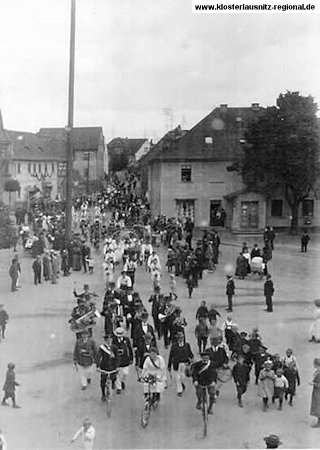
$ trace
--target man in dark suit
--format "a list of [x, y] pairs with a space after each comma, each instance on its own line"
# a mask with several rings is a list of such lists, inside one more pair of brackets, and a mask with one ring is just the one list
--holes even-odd
[[144, 362], [146, 358], [149, 354], [151, 348], [157, 348], [157, 347], [154, 336], [150, 333], [146, 333], [144, 336], [143, 340], [140, 340], [137, 345], [135, 356], [136, 360], [135, 364], [138, 375], [138, 379], [139, 377], [140, 379], [142, 371]]
[[149, 315], [146, 311], [142, 311], [142, 312], [140, 316], [140, 321], [136, 324], [134, 328], [133, 339], [133, 348], [137, 348], [139, 344], [144, 342], [145, 335], [148, 333], [151, 334], [153, 339], [154, 343], [156, 342], [153, 328], [148, 322]]
[[228, 312], [232, 312], [233, 308], [233, 303], [232, 303], [234, 292], [235, 294], [235, 286], [234, 281], [231, 275], [227, 275], [226, 293], [228, 300], [228, 308], [226, 309]]

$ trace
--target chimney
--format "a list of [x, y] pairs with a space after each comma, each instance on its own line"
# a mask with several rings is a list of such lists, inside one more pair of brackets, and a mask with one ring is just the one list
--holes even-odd
[[260, 108], [259, 103], [252, 103], [251, 105], [251, 109], [254, 111], [259, 111]]
[[229, 104], [220, 104], [220, 110], [223, 111], [227, 111], [228, 105]]

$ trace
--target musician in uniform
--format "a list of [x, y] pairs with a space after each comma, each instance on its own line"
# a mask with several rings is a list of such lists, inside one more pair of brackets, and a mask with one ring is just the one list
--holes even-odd
[[71, 324], [71, 328], [76, 334], [78, 340], [81, 336], [81, 331], [87, 330], [92, 337], [92, 327], [94, 326], [95, 322], [93, 319], [94, 314], [94, 310], [91, 305], [87, 304], [84, 298], [78, 298], [77, 303], [79, 304], [73, 310], [71, 314], [71, 318], [68, 322]]
[[85, 330], [82, 334], [81, 338], [76, 341], [74, 349], [73, 357], [74, 363], [78, 371], [80, 378], [82, 386], [81, 390], [86, 390], [87, 386], [91, 383], [91, 379], [92, 375], [93, 365], [97, 360], [97, 347], [95, 341], [91, 338], [89, 338], [89, 332]]
[[83, 299], [88, 303], [90, 303], [92, 297], [98, 297], [98, 295], [93, 292], [90, 292], [89, 290], [89, 286], [88, 284], [84, 284], [83, 288], [84, 290], [81, 294], [77, 294], [76, 290], [74, 289], [73, 293], [75, 297], [79, 299]]
[[170, 331], [172, 328], [173, 323], [175, 318], [174, 312], [176, 307], [172, 304], [170, 295], [169, 296], [164, 298], [165, 302], [161, 305], [160, 305], [158, 317], [159, 317], [161, 323], [163, 335], [164, 337], [164, 343], [166, 349], [170, 344]]
[[[111, 372], [117, 370], [119, 363], [118, 350], [116, 346], [112, 342], [113, 338], [112, 334], [108, 334], [104, 336], [104, 342], [99, 348], [97, 362], [97, 367], [104, 371]], [[101, 401], [106, 401], [105, 391], [107, 378], [107, 374], [101, 372], [100, 380], [100, 384], [102, 395]], [[110, 374], [110, 378], [112, 382], [112, 388], [115, 389], [115, 383], [117, 374], [115, 372]]]
[[117, 394], [121, 394], [121, 390], [125, 390], [125, 381], [129, 373], [129, 367], [133, 362], [133, 353], [130, 341], [125, 335], [125, 330], [121, 327], [117, 327], [114, 332], [113, 344], [117, 347], [119, 360], [119, 366], [116, 380], [116, 384]]

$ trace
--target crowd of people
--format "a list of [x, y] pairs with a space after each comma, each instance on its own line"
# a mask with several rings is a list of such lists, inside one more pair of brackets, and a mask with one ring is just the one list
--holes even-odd
[[[205, 300], [195, 312], [197, 323], [194, 332], [198, 346], [196, 351], [188, 341], [188, 325], [177, 295], [177, 282], [185, 285], [190, 299], [203, 279], [203, 272], [213, 274], [221, 256], [220, 239], [218, 232], [205, 230], [201, 239], [194, 241], [194, 221], [189, 217], [184, 223], [180, 218], [151, 217], [148, 201], [137, 196], [135, 192], [136, 181], [133, 176], [123, 181], [115, 180], [105, 191], [75, 199], [73, 209], [73, 238], [68, 243], [64, 237], [64, 212], [58, 211], [49, 213], [37, 211], [29, 228], [19, 221], [19, 233], [24, 250], [33, 233], [31, 250], [35, 285], [49, 282], [56, 285], [60, 276], [68, 276], [77, 270], [90, 275], [101, 260], [104, 277], [102, 305], [97, 301], [102, 296], [90, 291], [89, 284], [84, 284], [83, 293], [73, 292], [77, 303], [71, 312], [70, 327], [75, 336], [73, 360], [79, 376], [82, 390], [87, 390], [91, 383], [94, 364], [100, 371], [101, 400], [106, 401], [106, 372], [111, 372], [112, 388], [120, 395], [127, 387], [130, 368], [134, 366], [138, 381], [143, 380], [150, 374], [157, 377], [153, 393], [159, 401], [168, 384], [168, 373], [174, 379], [176, 395], [182, 398], [187, 388], [187, 378], [191, 379], [195, 389], [196, 409], [200, 409], [204, 387], [209, 391], [209, 415], [222, 392], [225, 382], [233, 378], [238, 407], [243, 408], [243, 398], [251, 380], [258, 386], [257, 395], [262, 398], [262, 410], [267, 411], [271, 404], [277, 402], [280, 411], [285, 399], [293, 407], [297, 387], [300, 383], [300, 369], [293, 350], [289, 348], [283, 356], [269, 350], [257, 327], [250, 331], [240, 330], [233, 318], [233, 298], [236, 289], [235, 278], [243, 279], [251, 273], [265, 276], [264, 293], [268, 312], [273, 312], [272, 297], [275, 289], [266, 265], [273, 257], [275, 233], [269, 226], [263, 234], [263, 250], [256, 243], [250, 252], [246, 241], [236, 261], [235, 273], [226, 273], [226, 315], [213, 304], [208, 307]], [[6, 391], [2, 406], [10, 398], [16, 408], [14, 393], [15, 387], [14, 363], [9, 363], [6, 383], [12, 391]], [[140, 295], [136, 279], [137, 270], [150, 280], [150, 297], [144, 302]], [[21, 269], [19, 258], [15, 256], [10, 267], [11, 289], [14, 293], [18, 288]], [[104, 320], [103, 342], [97, 344], [93, 330], [97, 321], [101, 316]], [[93, 442], [94, 434], [91, 422], [88, 418], [84, 425], [75, 435], [72, 442], [89, 431]], [[0, 304], [0, 324], [3, 338], [9, 316]], [[319, 362], [314, 363], [318, 371], [313, 381], [315, 396], [319, 395]], [[320, 427], [319, 399], [313, 403], [312, 414], [319, 418], [315, 426]], [[160, 243], [167, 248], [166, 261], [161, 261], [158, 249]], [[163, 270], [169, 272], [169, 285], [163, 286]], [[314, 324], [312, 342], [319, 342], [318, 329]], [[144, 394], [148, 393], [148, 384], [144, 381]], [[167, 357], [160, 355], [168, 349]]]

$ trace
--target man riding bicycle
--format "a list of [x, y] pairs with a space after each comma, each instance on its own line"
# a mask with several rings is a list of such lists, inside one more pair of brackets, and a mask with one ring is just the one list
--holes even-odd
[[202, 360], [193, 364], [191, 373], [192, 377], [193, 383], [196, 389], [197, 402], [196, 409], [200, 410], [201, 408], [202, 400], [204, 392], [204, 389], [208, 389], [209, 397], [209, 401], [208, 414], [213, 414], [212, 409], [213, 403], [215, 403], [215, 387], [217, 379], [217, 373], [215, 368], [212, 362], [209, 357], [209, 353], [206, 351], [200, 354]]
[[[146, 379], [151, 375], [156, 377], [156, 381], [151, 387], [151, 392], [156, 394], [156, 400], [159, 401], [160, 399], [160, 394], [165, 388], [167, 379], [166, 372], [166, 366], [163, 357], [158, 354], [157, 348], [151, 347], [149, 354], [146, 358], [144, 362], [141, 377], [142, 379]], [[149, 387], [148, 382], [144, 382], [144, 393], [147, 397]]]
[[105, 391], [107, 378], [107, 373], [103, 372], [111, 372], [110, 377], [112, 384], [113, 390], [115, 387], [115, 383], [117, 374], [116, 371], [118, 367], [119, 362], [118, 357], [118, 350], [116, 346], [112, 344], [113, 336], [110, 334], [104, 336], [104, 343], [100, 346], [98, 354], [97, 363], [97, 367], [103, 371], [100, 378], [100, 383], [102, 394], [101, 400], [106, 401]]

